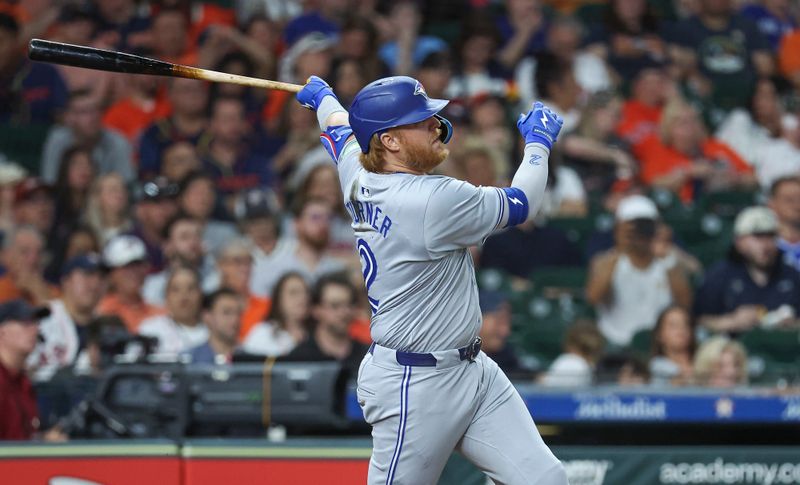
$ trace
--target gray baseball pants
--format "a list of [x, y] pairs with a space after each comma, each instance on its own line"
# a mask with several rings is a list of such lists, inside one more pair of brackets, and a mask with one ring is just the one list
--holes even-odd
[[522, 399], [506, 376], [492, 359], [481, 351], [474, 361], [460, 360], [458, 350], [435, 352], [436, 366], [400, 365], [394, 350], [376, 345], [364, 358], [359, 369], [357, 396], [366, 420], [372, 427], [373, 447], [368, 476], [368, 485], [419, 485], [436, 484], [443, 469], [453, 450], [457, 450], [499, 485], [567, 485], [567, 479], [563, 466], [544, 443]]

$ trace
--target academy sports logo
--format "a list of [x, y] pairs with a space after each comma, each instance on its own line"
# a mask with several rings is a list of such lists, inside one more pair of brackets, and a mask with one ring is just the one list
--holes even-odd
[[420, 82], [416, 81], [415, 89], [413, 94], [416, 95], [421, 95], [427, 99], [429, 99], [427, 94], [424, 88]]
[[569, 484], [572, 485], [604, 485], [608, 470], [614, 465], [611, 461], [605, 460], [586, 460], [575, 459], [571, 460], [566, 460], [562, 461], [567, 475]]

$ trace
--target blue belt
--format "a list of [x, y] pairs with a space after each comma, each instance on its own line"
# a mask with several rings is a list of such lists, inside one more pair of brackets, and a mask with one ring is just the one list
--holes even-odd
[[[433, 354], [429, 353], [416, 353], [401, 351], [396, 351], [396, 358], [398, 363], [405, 366], [432, 367], [436, 366], [437, 360]], [[458, 349], [460, 360], [468, 360], [473, 361], [478, 355], [481, 349], [481, 337], [476, 337], [472, 343], [464, 347]], [[373, 342], [368, 351], [372, 354], [376, 344]]]

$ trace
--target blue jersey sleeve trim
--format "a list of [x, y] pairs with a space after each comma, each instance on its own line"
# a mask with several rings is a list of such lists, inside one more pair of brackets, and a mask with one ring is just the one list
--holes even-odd
[[320, 139], [323, 146], [338, 166], [339, 158], [349, 137], [354, 133], [350, 126], [344, 125], [330, 126], [325, 132], [320, 135]]
[[507, 223], [505, 227], [517, 226], [527, 220], [529, 209], [529, 204], [526, 195], [521, 189], [514, 187], [507, 187], [502, 189], [505, 193], [509, 213]]

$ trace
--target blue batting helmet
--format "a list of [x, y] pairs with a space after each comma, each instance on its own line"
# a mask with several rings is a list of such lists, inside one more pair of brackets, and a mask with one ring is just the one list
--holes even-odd
[[370, 140], [373, 135], [391, 128], [416, 123], [434, 116], [441, 122], [441, 141], [447, 144], [452, 134], [452, 126], [448, 120], [438, 114], [450, 101], [429, 98], [420, 82], [408, 76], [397, 76], [377, 80], [362, 88], [355, 97], [350, 108], [349, 121], [362, 152], [368, 153]]

